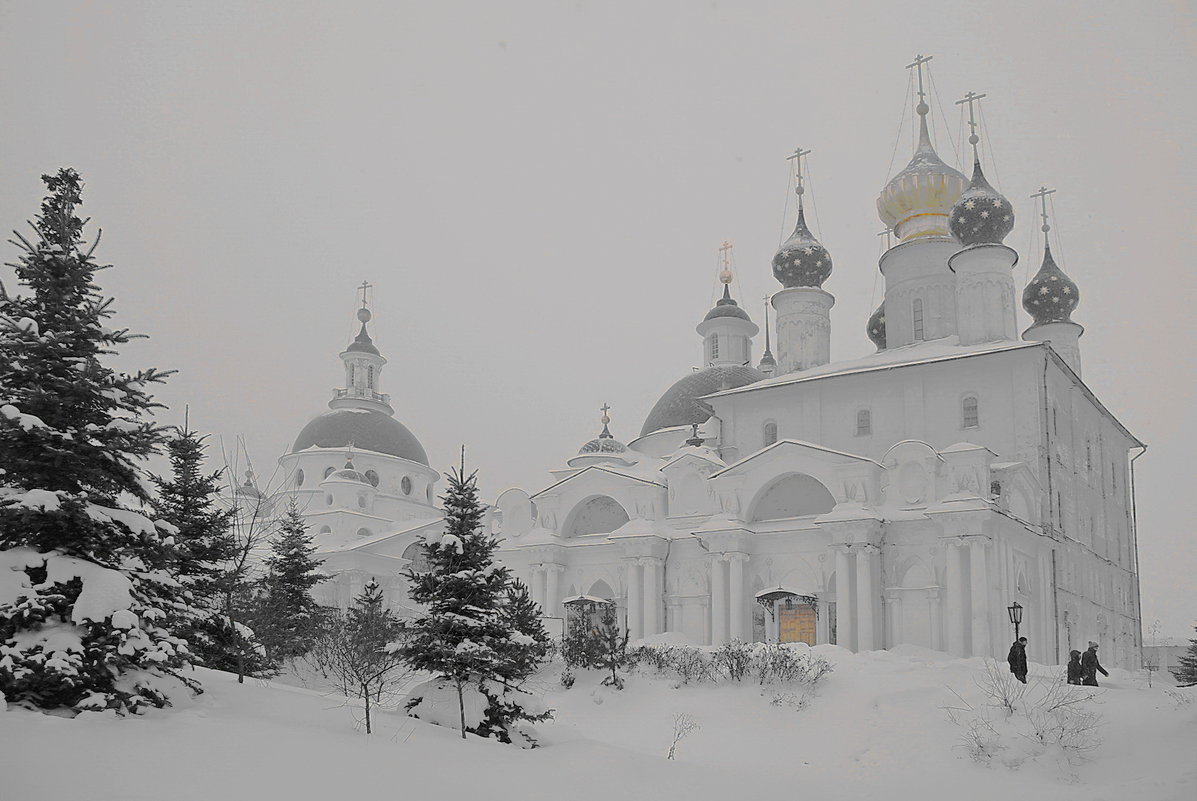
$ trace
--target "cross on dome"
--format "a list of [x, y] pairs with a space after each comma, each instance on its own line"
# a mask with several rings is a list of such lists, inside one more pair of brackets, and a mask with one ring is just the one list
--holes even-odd
[[973, 151], [974, 161], [979, 160], [978, 151], [979, 138], [977, 134], [977, 125], [974, 114], [974, 104], [978, 102], [987, 95], [969, 91], [962, 100], [956, 101], [956, 105], [968, 104], [970, 135], [968, 139]]

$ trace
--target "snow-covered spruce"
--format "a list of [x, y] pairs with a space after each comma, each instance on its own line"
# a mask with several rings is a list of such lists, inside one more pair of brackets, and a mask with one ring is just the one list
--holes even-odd
[[171, 570], [177, 558], [172, 524], [155, 522], [122, 502], [128, 498], [140, 507], [149, 499], [142, 463], [162, 442], [163, 432], [148, 419], [155, 405], [146, 388], [164, 377], [154, 370], [125, 375], [106, 366], [103, 359], [131, 338], [126, 331], [106, 328], [111, 300], [102, 297], [92, 280], [98, 266], [82, 239], [83, 222], [76, 216], [82, 184], [73, 169], [43, 177], [49, 191], [34, 225], [37, 237], [14, 233], [23, 250], [15, 270], [21, 289], [15, 293], [0, 293], [0, 537], [0, 692], [8, 701], [47, 708], [138, 710], [145, 705], [164, 706], [189, 655], [185, 641], [171, 633], [196, 614]]
[[[428, 571], [407, 571], [411, 599], [426, 610], [413, 624], [398, 652], [416, 669], [434, 673], [438, 679], [411, 692], [404, 708], [415, 717], [428, 718], [430, 698], [450, 693], [455, 701], [456, 725], [464, 739], [467, 732], [532, 746], [536, 741], [518, 724], [547, 719], [551, 714], [518, 687], [544, 655], [547, 637], [535, 616], [528, 614], [526, 593], [515, 587], [509, 597], [511, 583], [508, 570], [493, 561], [498, 542], [481, 528], [482, 510], [477, 497], [476, 475], [454, 470], [448, 475], [448, 487], [443, 502], [446, 513], [444, 533], [427, 541]], [[439, 712], [435, 722], [448, 722]], [[508, 613], [508, 602], [515, 604]]]

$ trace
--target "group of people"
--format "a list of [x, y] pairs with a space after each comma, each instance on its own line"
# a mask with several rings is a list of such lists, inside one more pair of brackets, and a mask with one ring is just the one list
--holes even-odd
[[[1104, 677], [1109, 675], [1097, 659], [1098, 643], [1090, 641], [1084, 654], [1077, 650], [1071, 650], [1069, 662], [1067, 666], [1067, 683], [1077, 685], [1098, 686], [1096, 676], [1099, 671]], [[1015, 678], [1025, 684], [1027, 673], [1026, 637], [1019, 637], [1012, 645], [1008, 655], [1009, 668]]]

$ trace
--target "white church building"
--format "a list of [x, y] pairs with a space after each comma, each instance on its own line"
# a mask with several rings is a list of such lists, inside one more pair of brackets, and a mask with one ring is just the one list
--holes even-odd
[[[531, 587], [547, 618], [563, 618], [563, 600], [580, 594], [610, 598], [635, 639], [671, 633], [705, 645], [740, 640], [831, 642], [857, 651], [913, 644], [961, 656], [1004, 656], [1014, 635], [1007, 609], [1017, 603], [1035, 660], [1058, 663], [1093, 639], [1110, 665], [1138, 667], [1141, 633], [1130, 461], [1145, 448], [1081, 380], [1080, 325], [1070, 320], [1080, 293], [1045, 249], [1041, 268], [1021, 294], [1034, 323], [1020, 335], [1016, 327], [1015, 251], [1002, 242], [1013, 226], [1012, 205], [986, 182], [977, 159], [970, 179], [938, 158], [928, 134], [925, 103], [919, 102], [919, 142], [909, 164], [882, 189], [876, 206], [897, 241], [879, 259], [885, 299], [866, 324], [876, 352], [849, 361], [829, 362], [833, 296], [820, 287], [832, 271], [832, 258], [804, 222], [800, 164], [798, 223], [773, 260], [775, 332], [766, 324], [764, 354], [752, 368], [756, 325], [727, 290], [697, 326], [705, 369], [687, 373], [662, 394], [636, 438], [624, 445], [611, 435], [605, 408], [602, 433], [566, 459], [542, 488], [506, 490], [487, 522], [503, 540], [501, 559]], [[307, 424], [281, 462], [288, 478], [284, 494], [298, 498], [333, 579], [319, 588], [321, 602], [342, 607], [374, 576], [396, 609], [407, 605], [402, 569], [420, 557], [420, 540], [441, 525], [432, 487], [437, 478], [417, 438], [397, 420], [379, 385], [385, 361], [366, 332], [370, 311], [361, 309], [362, 332], [343, 354], [345, 381], [324, 413]]]

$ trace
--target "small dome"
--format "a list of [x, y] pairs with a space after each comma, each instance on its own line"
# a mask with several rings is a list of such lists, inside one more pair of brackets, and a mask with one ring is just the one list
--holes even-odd
[[347, 481], [374, 486], [366, 475], [356, 470], [351, 459], [348, 459], [343, 468], [332, 473], [323, 480], [326, 481]]
[[913, 157], [906, 167], [891, 179], [882, 191], [877, 201], [879, 217], [886, 226], [893, 229], [900, 242], [923, 236], [949, 236], [948, 214], [968, 185], [968, 178], [942, 161], [931, 144], [926, 122], [925, 106], [920, 106], [920, 133], [919, 144]]
[[311, 420], [302, 430], [295, 441], [292, 451], [297, 452], [313, 447], [326, 448], [352, 448], [391, 455], [428, 466], [428, 459], [424, 449], [416, 437], [401, 423], [382, 411], [343, 408], [324, 413]]
[[375, 355], [380, 355], [379, 351], [368, 334], [365, 321], [363, 321], [359, 334], [347, 348], [347, 352], [363, 352]]
[[606, 453], [622, 453], [627, 450], [626, 446], [614, 438], [608, 432], [584, 444], [579, 450], [579, 455], [584, 455]]
[[261, 491], [256, 487], [252, 470], [245, 471], [245, 482], [234, 489], [234, 495], [238, 497], [260, 499], [265, 497]]
[[965, 246], [981, 244], [1000, 244], [1013, 228], [1014, 214], [1011, 202], [990, 186], [984, 176], [979, 161], [974, 161], [973, 177], [969, 186], [952, 207], [949, 220], [950, 229], [954, 237]]
[[732, 317], [751, 322], [750, 318], [746, 311], [738, 306], [735, 300], [731, 298], [727, 284], [725, 282], [723, 297], [717, 302], [716, 306], [709, 311], [705, 317], [704, 321], [720, 318]]
[[832, 259], [824, 246], [817, 241], [807, 226], [804, 216], [804, 211], [800, 205], [797, 223], [793, 233], [783, 244], [772, 260], [774, 277], [787, 288], [798, 287], [820, 287], [832, 272]]
[[883, 301], [869, 318], [866, 329], [868, 337], [875, 345], [879, 351], [886, 349], [886, 328], [885, 305]]
[[1036, 324], [1056, 322], [1072, 322], [1070, 315], [1076, 308], [1079, 303], [1079, 288], [1055, 263], [1050, 250], [1050, 245], [1046, 245], [1043, 265], [1023, 290], [1022, 306], [1031, 316]]
[[641, 437], [659, 430], [677, 426], [688, 426], [705, 422], [710, 417], [711, 411], [697, 399], [722, 390], [736, 388], [762, 380], [765, 376], [755, 368], [738, 365], [719, 365], [689, 374], [673, 384], [655, 404], [642, 428]]

